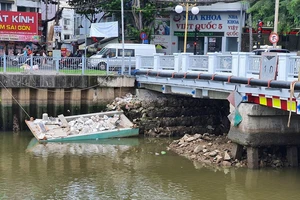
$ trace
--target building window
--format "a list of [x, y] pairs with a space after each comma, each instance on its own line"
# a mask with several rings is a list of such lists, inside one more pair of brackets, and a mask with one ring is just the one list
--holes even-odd
[[39, 12], [39, 8], [29, 7], [18, 6], [17, 9], [17, 11], [22, 12]]
[[18, 6], [17, 9], [17, 11], [22, 12], [26, 12], [26, 7]]
[[11, 11], [12, 7], [12, 4], [10, 3], [0, 3], [1, 7], [1, 10], [4, 11]]
[[29, 12], [36, 12], [36, 8], [29, 8]]
[[70, 19], [64, 19], [64, 25], [70, 25]]
[[64, 35], [64, 40], [71, 39], [70, 35]]
[[238, 50], [238, 38], [236, 37], [227, 37], [226, 40], [226, 51], [233, 52], [239, 51]]

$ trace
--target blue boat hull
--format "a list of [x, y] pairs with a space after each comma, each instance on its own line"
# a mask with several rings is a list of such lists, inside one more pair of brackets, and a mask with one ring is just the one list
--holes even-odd
[[90, 140], [107, 139], [112, 138], [116, 138], [129, 137], [138, 136], [139, 134], [139, 129], [137, 128], [128, 128], [124, 129], [120, 129], [111, 131], [105, 131], [97, 133], [82, 134], [78, 135], [73, 135], [66, 137], [56, 138], [45, 140], [40, 140], [41, 143], [41, 141], [46, 142], [56, 142], [71, 141]]

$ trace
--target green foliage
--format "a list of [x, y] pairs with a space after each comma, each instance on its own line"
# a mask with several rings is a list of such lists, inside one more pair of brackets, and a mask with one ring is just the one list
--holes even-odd
[[140, 30], [135, 27], [133, 27], [129, 25], [128, 27], [127, 25], [127, 36], [132, 40], [138, 43], [140, 43], [141, 42], [140, 35], [141, 32], [145, 32], [148, 36], [148, 40], [151, 40], [152, 38], [152, 34], [151, 27], [146, 27], [141, 30]]
[[[292, 29], [298, 27], [300, 23], [300, 16], [299, 12], [300, 6], [300, 0], [280, 0], [279, 2], [278, 21], [278, 32], [280, 33], [284, 33], [288, 32]], [[247, 12], [252, 14], [254, 24], [260, 19], [266, 24], [266, 23], [270, 25], [271, 26], [273, 26], [275, 17], [275, 1], [277, 0], [253, 0], [248, 2], [250, 2], [250, 7]]]
[[[140, 0], [140, 8], [134, 5], [132, 0], [123, 0], [124, 6], [124, 22], [126, 30], [126, 36], [140, 43], [140, 37], [139, 39], [140, 32], [146, 32], [151, 40], [151, 29], [153, 25], [156, 16], [159, 12], [163, 12], [165, 8], [174, 6], [174, 2], [159, 2], [159, 3], [154, 0]], [[74, 8], [76, 13], [81, 14], [88, 16], [93, 15], [100, 12], [104, 12], [104, 16], [113, 16], [115, 21], [121, 22], [121, 0], [69, 0], [69, 4]], [[140, 27], [138, 18], [141, 14], [142, 24]]]
[[143, 20], [143, 24], [144, 26], [148, 26], [152, 23], [155, 18], [156, 8], [155, 4], [151, 3], [146, 3], [145, 7], [138, 9], [137, 9], [136, 13], [141, 12], [142, 14]]
[[99, 0], [69, 0], [68, 3], [73, 9], [74, 7], [75, 12], [79, 14], [90, 15], [92, 15], [98, 13], [102, 11], [101, 7], [96, 6], [99, 5]]

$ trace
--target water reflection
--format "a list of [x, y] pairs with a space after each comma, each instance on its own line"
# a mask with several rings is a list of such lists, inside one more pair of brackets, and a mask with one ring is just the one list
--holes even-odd
[[[217, 200], [245, 200], [274, 199], [278, 200], [297, 199], [300, 194], [298, 187], [300, 183], [300, 172], [296, 169], [267, 169], [255, 170], [228, 168], [217, 168], [204, 166], [199, 163], [194, 163], [181, 156], [167, 150], [168, 145], [173, 139], [134, 138], [127, 140], [114, 140], [105, 142], [100, 140], [87, 143], [50, 143], [40, 144], [33, 140], [31, 134], [22, 132], [18, 136], [11, 133], [0, 134], [0, 199], [97, 199], [110, 199], [177, 200], [204, 200], [208, 199]], [[167, 151], [165, 155], [161, 155], [160, 151]]]
[[37, 139], [33, 138], [28, 145], [26, 151], [27, 152], [35, 156], [44, 156], [42, 157], [55, 156], [60, 157], [68, 155], [87, 156], [100, 155], [104, 155], [108, 156], [112, 158], [117, 156], [117, 155], [125, 152], [130, 149], [130, 148], [139, 144], [139, 138], [117, 138], [113, 139], [91, 140], [83, 141], [67, 142], [39, 143]]

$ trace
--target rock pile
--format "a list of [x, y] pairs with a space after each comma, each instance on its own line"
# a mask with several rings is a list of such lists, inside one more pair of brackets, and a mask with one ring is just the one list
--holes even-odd
[[186, 97], [184, 96], [174, 96], [170, 95], [156, 96], [161, 94], [151, 93], [145, 98], [143, 98], [130, 94], [120, 98], [116, 98], [113, 102], [107, 105], [107, 111], [116, 110], [123, 110], [125, 115], [135, 124], [139, 127], [140, 134], [152, 137], [177, 137], [182, 136], [187, 133], [189, 134], [202, 133], [209, 132], [207, 133], [221, 134], [228, 131], [229, 127], [227, 116], [227, 110], [230, 109], [226, 107], [227, 102], [223, 101], [210, 102], [206, 100]]
[[115, 100], [111, 103], [107, 105], [107, 110], [110, 111], [114, 110], [118, 110], [122, 109], [123, 110], [128, 111], [132, 109], [140, 108], [142, 105], [140, 100], [139, 100], [133, 95], [129, 93], [123, 97], [119, 97], [115, 98]]
[[117, 128], [118, 125], [120, 120], [120, 115], [116, 114], [114, 116], [110, 117], [109, 118], [106, 114], [102, 117], [98, 115], [94, 116], [93, 116], [90, 118], [85, 117], [81, 117], [77, 119], [73, 120], [69, 122], [68, 123], [70, 127], [70, 135], [82, 134], [87, 133], [101, 131], [108, 130], [112, 130], [116, 128]]
[[227, 137], [222, 135], [216, 136], [213, 134], [203, 133], [205, 134], [197, 134], [193, 135], [185, 134], [180, 140], [175, 140], [170, 144], [169, 148], [173, 151], [190, 159], [198, 161], [208, 165], [223, 166], [234, 166], [241, 167], [246, 165], [245, 161], [240, 161], [233, 159], [231, 154], [232, 146], [231, 141], [226, 138]]
[[[243, 155], [241, 160], [234, 159], [231, 153], [233, 148], [233, 144], [225, 135], [221, 135], [217, 136], [213, 134], [203, 133], [205, 134], [198, 134], [192, 135], [186, 134], [180, 140], [175, 140], [169, 145], [169, 149], [175, 152], [180, 155], [184, 156], [191, 160], [200, 162], [208, 166], [239, 167], [247, 167], [246, 148], [244, 148]], [[260, 148], [259, 163], [261, 168], [265, 167], [280, 168], [289, 166], [286, 157], [286, 153], [283, 148], [269, 147]]]

